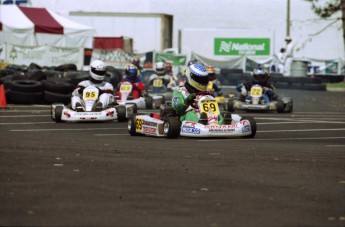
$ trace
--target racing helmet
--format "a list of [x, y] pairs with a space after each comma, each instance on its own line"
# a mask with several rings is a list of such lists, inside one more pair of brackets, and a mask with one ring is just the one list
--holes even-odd
[[212, 81], [216, 79], [215, 73], [215, 69], [214, 66], [207, 66], [206, 69], [209, 77], [209, 81]]
[[162, 76], [164, 76], [166, 73], [166, 68], [164, 62], [157, 62], [156, 64], [156, 68], [155, 68], [157, 75]]
[[138, 67], [140, 63], [140, 58], [138, 56], [134, 56], [136, 57], [133, 57], [132, 62], [132, 64]]
[[187, 79], [185, 85], [188, 91], [194, 93], [202, 91], [206, 91], [209, 80], [208, 74], [205, 67], [201, 64], [197, 63], [188, 67], [188, 69], [186, 71], [186, 75]]
[[260, 84], [261, 83], [263, 83], [267, 81], [268, 77], [269, 76], [267, 71], [263, 68], [261, 67], [256, 68], [253, 72], [253, 77], [256, 82]]
[[140, 74], [140, 72], [137, 67], [133, 64], [129, 64], [126, 68], [125, 70], [125, 74], [127, 79], [132, 82], [136, 81], [136, 80]]
[[89, 71], [90, 76], [90, 80], [94, 83], [99, 83], [103, 82], [104, 79], [106, 74], [106, 66], [104, 62], [100, 60], [96, 60], [91, 63]]

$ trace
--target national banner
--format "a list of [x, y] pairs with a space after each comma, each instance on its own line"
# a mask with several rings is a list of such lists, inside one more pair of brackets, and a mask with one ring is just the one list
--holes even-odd
[[181, 66], [186, 64], [187, 55], [176, 54], [168, 53], [156, 52], [155, 55], [155, 62], [170, 62], [175, 66]]

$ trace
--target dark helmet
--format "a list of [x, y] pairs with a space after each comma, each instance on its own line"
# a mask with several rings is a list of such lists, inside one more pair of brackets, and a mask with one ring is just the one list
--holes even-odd
[[136, 57], [133, 57], [132, 62], [132, 64], [138, 67], [140, 63], [140, 58], [138, 56], [134, 56]]
[[206, 69], [208, 73], [209, 77], [209, 80], [212, 81], [216, 79], [215, 73], [215, 69], [214, 66], [207, 66]]
[[260, 84], [261, 83], [262, 83], [266, 82], [269, 76], [268, 71], [261, 67], [259, 67], [257, 68], [253, 71], [253, 77], [256, 82]]
[[125, 72], [126, 78], [130, 81], [135, 82], [133, 81], [137, 81], [136, 80], [140, 74], [140, 72], [136, 66], [132, 64], [130, 64], [126, 67]]
[[205, 67], [201, 64], [196, 63], [188, 67], [188, 69], [186, 71], [186, 75], [187, 79], [185, 85], [188, 91], [192, 93], [194, 93], [202, 91], [206, 91], [208, 83], [209, 83], [209, 77]]
[[100, 83], [104, 81], [106, 72], [106, 66], [104, 62], [100, 60], [96, 60], [91, 63], [89, 72], [90, 76], [90, 80], [94, 83]]

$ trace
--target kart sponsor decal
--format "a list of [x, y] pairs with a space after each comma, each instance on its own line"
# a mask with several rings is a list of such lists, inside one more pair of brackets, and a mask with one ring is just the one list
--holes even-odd
[[200, 129], [193, 127], [184, 125], [181, 130], [183, 130], [181, 131], [185, 133], [200, 134]]
[[194, 126], [198, 123], [194, 122], [186, 121], [184, 122], [184, 126], [188, 125], [189, 126], [196, 127]]
[[103, 113], [99, 112], [79, 112], [74, 115], [81, 117], [92, 116], [99, 116]]
[[177, 106], [178, 104], [178, 97], [173, 97], [172, 100], [172, 106]]
[[155, 135], [157, 130], [156, 128], [147, 127], [143, 127], [143, 133], [148, 134], [150, 134]]
[[158, 124], [155, 122], [153, 122], [142, 120], [142, 125], [150, 126], [157, 127]]
[[243, 126], [242, 131], [243, 133], [250, 132], [251, 131], [251, 127], [250, 122], [246, 120], [242, 120], [241, 123], [242, 125], [243, 123], [244, 128]]
[[212, 133], [222, 133], [229, 132], [233, 132], [236, 130], [233, 128], [217, 128], [215, 129], [209, 129], [209, 132]]
[[218, 116], [216, 115], [209, 115], [208, 118], [208, 122], [218, 122]]
[[[67, 112], [69, 111], [64, 111], [63, 115], [64, 114], [67, 118], [70, 118], [72, 116]], [[55, 114], [54, 115], [55, 117]]]
[[206, 125], [203, 127], [210, 129], [234, 129], [240, 127], [236, 124], [231, 124], [233, 125]]
[[136, 132], [141, 132], [142, 130], [142, 119], [138, 118], [136, 118]]

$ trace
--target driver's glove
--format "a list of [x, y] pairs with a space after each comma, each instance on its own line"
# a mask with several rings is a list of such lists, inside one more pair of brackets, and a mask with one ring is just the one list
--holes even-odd
[[197, 96], [193, 93], [192, 93], [188, 95], [186, 99], [186, 104], [188, 104], [189, 105], [192, 101], [193, 103], [193, 101], [196, 97]]

